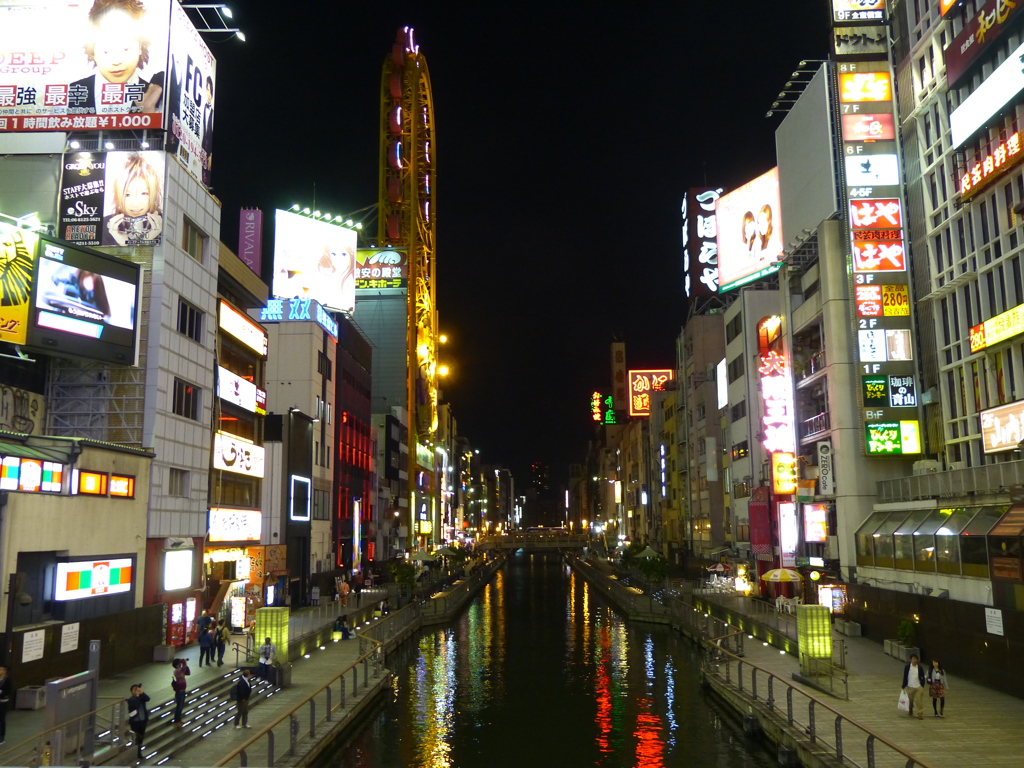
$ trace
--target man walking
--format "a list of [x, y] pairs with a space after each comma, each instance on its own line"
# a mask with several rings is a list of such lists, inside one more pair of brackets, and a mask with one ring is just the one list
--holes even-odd
[[222, 666], [227, 645], [230, 641], [230, 631], [226, 624], [225, 620], [221, 619], [218, 623], [216, 629], [216, 641], [217, 665]]
[[269, 682], [273, 682], [271, 679], [271, 669], [276, 659], [276, 648], [272, 643], [270, 637], [266, 637], [265, 642], [258, 650], [257, 654], [258, 658], [258, 675]]
[[249, 701], [252, 691], [252, 687], [250, 682], [251, 673], [251, 669], [247, 667], [242, 670], [242, 677], [235, 683], [234, 690], [236, 705], [235, 728], [238, 729], [243, 728], [247, 729], [251, 727], [248, 724]]
[[911, 655], [910, 662], [906, 665], [903, 677], [903, 689], [907, 694], [910, 703], [909, 716], [913, 717], [916, 709], [917, 718], [923, 720], [924, 716], [923, 710], [926, 675], [924, 668], [919, 663], [918, 655]]
[[143, 760], [143, 742], [148, 721], [149, 715], [146, 705], [150, 700], [149, 696], [143, 692], [143, 684], [134, 684], [130, 689], [132, 695], [127, 700], [129, 725], [134, 734], [137, 748], [137, 755], [139, 760]]

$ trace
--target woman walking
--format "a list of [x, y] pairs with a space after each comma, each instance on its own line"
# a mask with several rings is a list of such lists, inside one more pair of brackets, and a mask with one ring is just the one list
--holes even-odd
[[187, 682], [186, 677], [190, 675], [190, 670], [188, 666], [188, 660], [183, 658], [175, 658], [172, 663], [174, 668], [172, 675], [172, 689], [174, 693], [175, 707], [172, 722], [176, 727], [183, 727], [183, 712], [185, 704], [187, 688]]
[[944, 718], [945, 693], [948, 688], [948, 679], [944, 670], [939, 661], [933, 659], [931, 669], [929, 669], [927, 677], [927, 682], [929, 686], [929, 694], [932, 700], [933, 705], [934, 717]]

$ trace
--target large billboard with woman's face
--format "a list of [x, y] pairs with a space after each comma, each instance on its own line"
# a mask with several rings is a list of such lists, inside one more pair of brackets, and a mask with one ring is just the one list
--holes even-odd
[[719, 198], [716, 205], [719, 276], [719, 290], [723, 291], [743, 285], [778, 270], [783, 251], [781, 212], [778, 167], [730, 193]]
[[163, 104], [161, 96], [167, 60], [171, 0], [97, 0], [82, 2], [67, 0], [0, 0], [0, 132], [141, 129], [163, 127]]
[[272, 291], [274, 296], [281, 299], [310, 298], [333, 310], [352, 313], [355, 302], [355, 280], [354, 271], [356, 260], [357, 234], [354, 230], [281, 210], [276, 210], [274, 269]]

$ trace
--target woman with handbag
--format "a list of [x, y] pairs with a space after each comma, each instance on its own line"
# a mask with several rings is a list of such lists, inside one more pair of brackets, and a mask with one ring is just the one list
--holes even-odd
[[945, 693], [948, 688], [948, 678], [944, 670], [939, 661], [933, 659], [931, 669], [929, 669], [927, 677], [927, 682], [929, 686], [929, 694], [932, 700], [934, 715], [935, 717], [944, 718]]

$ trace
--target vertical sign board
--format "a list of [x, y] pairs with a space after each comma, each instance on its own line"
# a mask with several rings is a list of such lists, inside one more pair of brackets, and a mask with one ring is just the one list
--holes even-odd
[[[894, 76], [888, 56], [837, 55], [836, 90], [840, 115], [839, 132], [843, 149], [844, 203], [848, 222], [854, 331], [857, 341], [866, 456], [920, 454], [921, 446], [909, 264], [905, 232], [900, 151], [895, 130]], [[886, 22], [885, 2], [863, 4], [856, 0], [834, 0], [834, 22], [838, 30], [849, 25], [880, 25]]]
[[817, 442], [817, 446], [819, 493], [826, 496], [835, 494], [835, 470], [834, 459], [830, 440]]
[[985, 611], [986, 631], [990, 634], [1004, 636], [1004, 631], [1002, 613], [1000, 609], [986, 607]]
[[684, 292], [687, 299], [706, 298], [718, 294], [718, 258], [716, 202], [723, 192], [723, 188], [690, 188], [681, 206], [682, 226]]
[[240, 213], [239, 230], [239, 257], [257, 276], [261, 275], [262, 265], [262, 211], [258, 209], [242, 209]]
[[613, 410], [622, 410], [627, 407], [629, 399], [626, 369], [626, 361], [625, 344], [621, 342], [612, 342], [611, 347], [611, 367]]

